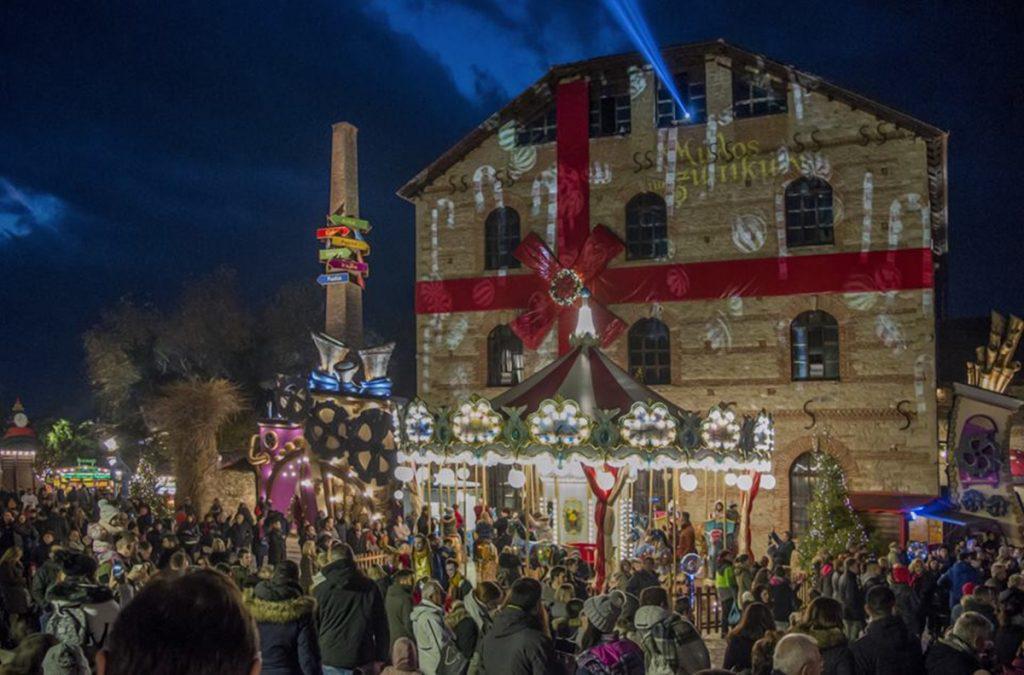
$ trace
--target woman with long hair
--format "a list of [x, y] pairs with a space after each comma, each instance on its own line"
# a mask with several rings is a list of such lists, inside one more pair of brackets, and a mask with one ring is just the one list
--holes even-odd
[[728, 634], [723, 663], [723, 668], [729, 670], [740, 671], [751, 668], [752, 649], [755, 643], [767, 635], [775, 635], [775, 622], [770, 608], [762, 602], [754, 602], [748, 604], [744, 609], [739, 622]]
[[813, 638], [817, 643], [824, 662], [823, 675], [853, 675], [855, 668], [854, 660], [844, 629], [842, 604], [838, 600], [822, 597], [815, 599], [807, 606], [799, 622], [790, 632], [805, 634]]

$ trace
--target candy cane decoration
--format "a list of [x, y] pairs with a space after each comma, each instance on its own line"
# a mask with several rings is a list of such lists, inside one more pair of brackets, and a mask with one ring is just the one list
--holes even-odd
[[612, 182], [612, 170], [610, 166], [607, 162], [603, 164], [595, 161], [590, 169], [589, 176], [589, 183], [592, 185], [604, 185]]
[[803, 93], [804, 91], [800, 84], [796, 82], [792, 82], [792, 88], [794, 104], [794, 112], [797, 120], [802, 120], [804, 115], [804, 98]]
[[546, 237], [549, 247], [555, 247], [555, 229], [557, 210], [557, 171], [556, 166], [543, 171], [534, 179], [531, 192], [532, 200], [532, 214], [536, 216], [540, 215], [541, 203], [541, 190], [546, 190], [548, 196]]
[[785, 186], [783, 186], [781, 191], [775, 195], [775, 216], [779, 254], [779, 259], [778, 266], [780, 279], [785, 280], [788, 278], [788, 266], [785, 259], [788, 254], [788, 250], [786, 238], [784, 195]]
[[706, 141], [709, 155], [707, 167], [707, 179], [706, 183], [709, 190], [713, 190], [715, 185], [715, 179], [717, 152], [717, 118], [713, 115], [708, 117], [706, 128]]
[[442, 212], [446, 212], [446, 225], [448, 229], [453, 229], [455, 224], [454, 215], [455, 204], [450, 198], [442, 197], [436, 201], [436, 207], [431, 211], [432, 219], [432, 231], [435, 231], [438, 225], [439, 217]]
[[890, 263], [894, 262], [895, 256], [895, 252], [899, 245], [899, 240], [903, 230], [902, 215], [902, 208], [899, 199], [894, 199], [890, 206], [888, 228], [888, 253], [887, 258]]
[[[922, 223], [922, 254], [925, 270], [930, 262], [932, 241], [931, 236], [930, 213], [930, 206], [926, 203], [922, 202], [920, 205], [920, 211]], [[933, 290], [925, 288], [922, 292], [922, 311], [926, 314], [930, 313], [932, 307], [933, 297]]]
[[924, 414], [927, 409], [927, 405], [925, 397], [925, 385], [927, 376], [929, 361], [929, 356], [926, 354], [921, 354], [916, 358], [914, 368], [914, 380], [915, 396], [917, 400], [917, 409], [920, 414]]
[[665, 177], [665, 191], [666, 213], [668, 217], [672, 217], [674, 210], [676, 175], [677, 159], [678, 127], [673, 126], [668, 129], [667, 140], [667, 169]]
[[487, 165], [482, 165], [475, 170], [473, 177], [475, 194], [476, 211], [483, 212], [485, 205], [485, 199], [483, 191], [483, 183], [485, 180], [491, 184], [496, 208], [503, 208], [503, 201], [502, 182], [496, 178], [496, 171], [493, 166]]
[[861, 239], [861, 258], [865, 260], [870, 249], [872, 232], [873, 208], [873, 174], [870, 172], [865, 172], [862, 187], [862, 203], [863, 213]]
[[659, 173], [663, 171], [665, 156], [665, 147], [668, 128], [659, 128], [657, 134], [657, 154], [656, 169]]

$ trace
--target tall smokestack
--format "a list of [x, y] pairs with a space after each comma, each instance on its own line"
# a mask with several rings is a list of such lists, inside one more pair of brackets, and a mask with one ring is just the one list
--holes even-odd
[[[330, 190], [330, 213], [358, 217], [359, 210], [357, 140], [357, 128], [350, 123], [340, 122], [332, 126], [332, 152]], [[363, 346], [362, 288], [355, 283], [330, 284], [326, 288], [326, 332], [354, 347]]]

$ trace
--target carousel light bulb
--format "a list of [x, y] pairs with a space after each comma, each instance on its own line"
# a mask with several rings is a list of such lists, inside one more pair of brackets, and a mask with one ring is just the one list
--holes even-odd
[[429, 479], [430, 472], [427, 466], [420, 466], [416, 471], [416, 477], [418, 481], [423, 482]]
[[730, 487], [736, 486], [737, 482], [737, 475], [730, 473], [726, 473], [724, 477], [724, 484]]
[[681, 489], [686, 492], [692, 492], [696, 490], [698, 486], [698, 480], [696, 475], [692, 474], [681, 474], [679, 480], [679, 484]]
[[396, 490], [393, 494], [394, 499], [397, 501], [402, 501], [404, 497], [404, 492], [401, 490]]
[[465, 466], [459, 467], [456, 471], [456, 475], [460, 481], [464, 481], [468, 479], [470, 474], [469, 470]]
[[437, 484], [448, 487], [449, 486], [455, 485], [455, 473], [450, 467], [444, 467], [437, 473]]
[[524, 487], [526, 483], [526, 477], [524, 472], [518, 468], [514, 468], [509, 471], [507, 481], [510, 486], [515, 489], [520, 489]]
[[611, 473], [602, 468], [595, 473], [595, 481], [600, 488], [606, 491], [611, 489], [615, 483], [615, 476]]
[[748, 474], [744, 474], [736, 477], [736, 486], [742, 491], [747, 491], [751, 489], [752, 485], [752, 477]]
[[404, 465], [400, 465], [395, 468], [394, 474], [397, 481], [404, 483], [411, 482], [416, 477], [416, 473], [411, 467]]
[[766, 490], [773, 490], [776, 486], [776, 479], [774, 475], [770, 474], [762, 474], [760, 486]]

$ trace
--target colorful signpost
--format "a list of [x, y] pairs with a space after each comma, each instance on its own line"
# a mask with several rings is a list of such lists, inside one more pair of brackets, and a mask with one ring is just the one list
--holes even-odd
[[363, 236], [372, 229], [369, 222], [355, 217], [334, 214], [327, 217], [328, 226], [316, 229], [316, 237], [324, 243], [324, 248], [318, 252], [318, 260], [326, 265], [325, 273], [318, 276], [317, 282], [323, 286], [351, 282], [363, 286], [365, 277], [369, 276], [369, 266], [362, 258], [370, 254], [370, 246]]

